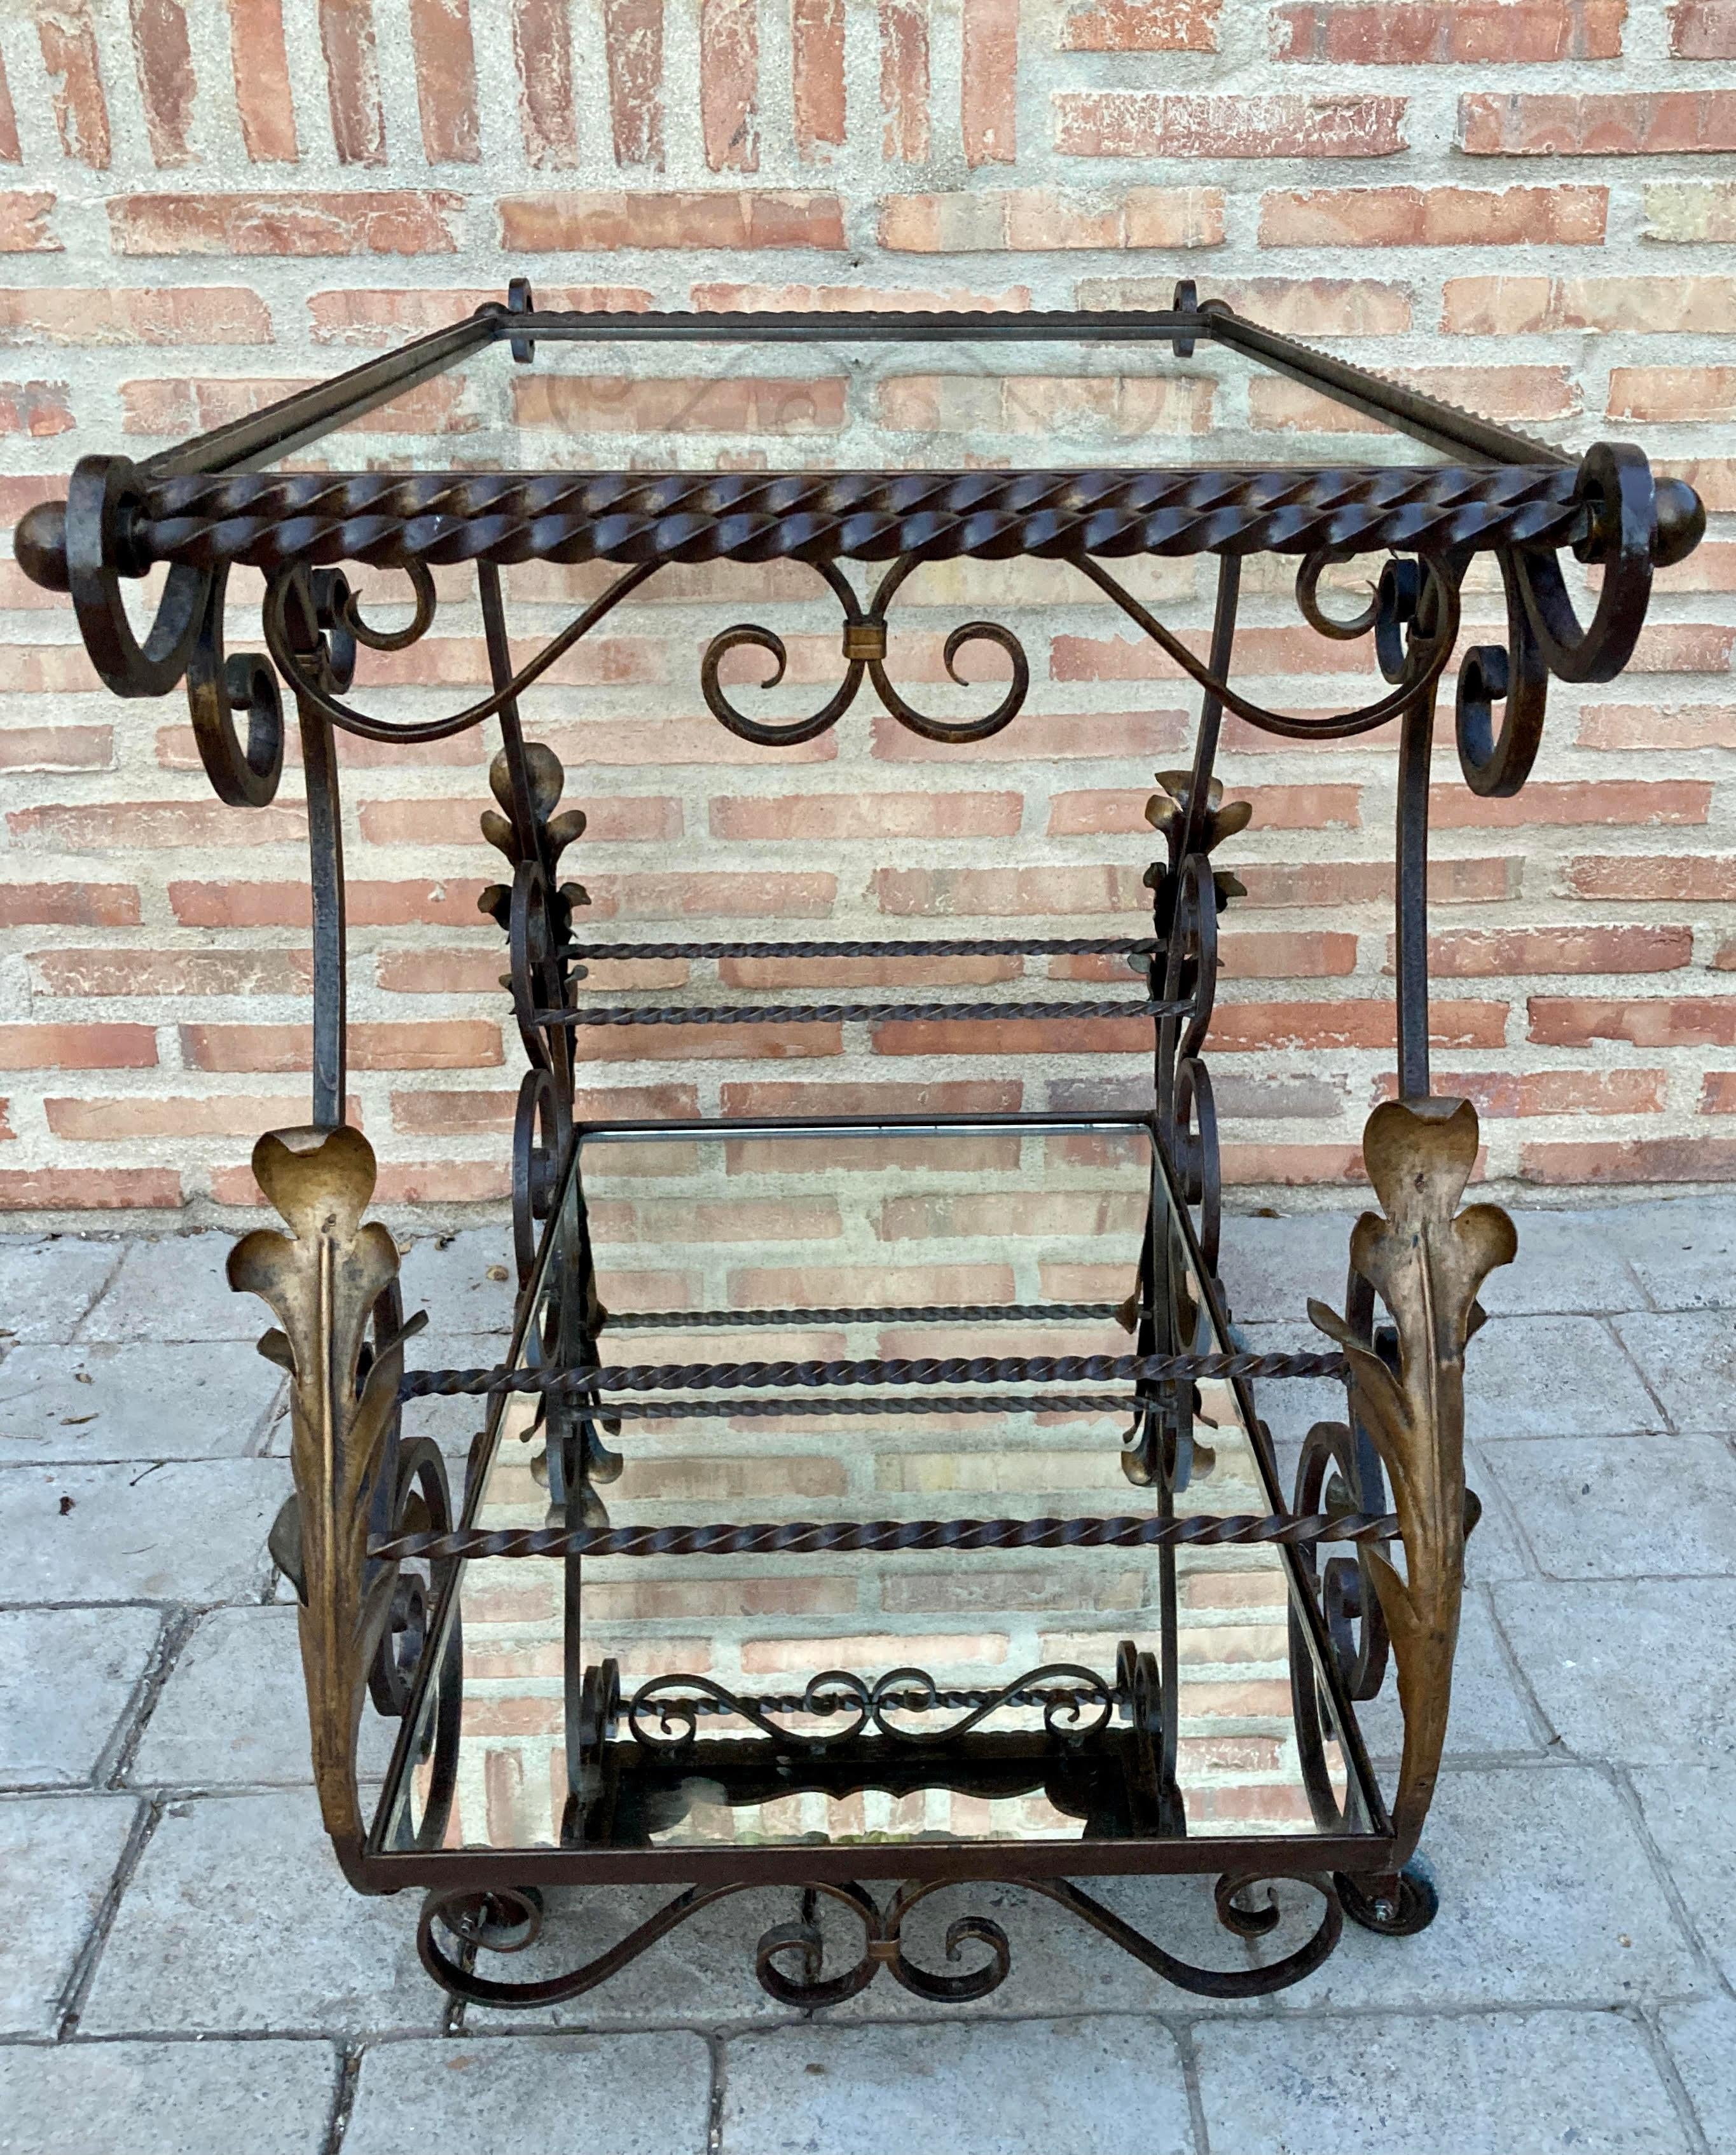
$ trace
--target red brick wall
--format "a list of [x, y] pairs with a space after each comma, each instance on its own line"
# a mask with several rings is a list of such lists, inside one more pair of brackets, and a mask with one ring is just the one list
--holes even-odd
[[[1736, 745], [1729, 540], [1736, 311], [1736, 7], [1718, 0], [1217, 6], [1198, 0], [24, 0], [0, 22], [0, 449], [5, 520], [57, 489], [81, 448], [151, 449], [470, 306], [522, 270], [548, 298], [617, 305], [1099, 305], [1165, 299], [1178, 274], [1253, 315], [1568, 443], [1631, 433], [1705, 492], [1713, 536], [1662, 586], [1635, 669], [1611, 688], [1554, 689], [1545, 755], [1517, 803], [1474, 801], [1443, 738], [1436, 797], [1437, 1073], [1483, 1108], [1490, 1174], [1539, 1185], [1696, 1182], [1736, 1171], [1736, 846], [1724, 757]], [[824, 740], [767, 760], [705, 715], [695, 678], [704, 637], [744, 615], [783, 630], [812, 699], [837, 677], [836, 618], [804, 574], [660, 579], [528, 711], [563, 754], [591, 827], [567, 859], [622, 934], [709, 927], [937, 933], [1036, 916], [1075, 934], [1132, 924], [1151, 844], [1139, 815], [1152, 768], [1178, 759], [1190, 699], [1101, 599], [1047, 569], [933, 571], [901, 601], [892, 669], [914, 697], [938, 699], [945, 630], [998, 607], [1023, 634], [1033, 669], [1028, 714], [982, 752], [932, 750], [862, 704]], [[221, 807], [198, 773], [182, 704], [120, 705], [97, 691], [65, 611], [3, 566], [4, 857], [0, 864], [0, 1203], [18, 1215], [245, 1203], [251, 1134], [304, 1115], [307, 970], [298, 771], [265, 811]], [[1136, 355], [1021, 355], [1015, 384], [908, 351], [858, 370], [842, 351], [709, 361], [699, 389], [666, 356], [576, 362], [432, 384], [329, 462], [1068, 462], [1212, 454], [1214, 433], [1304, 455], [1319, 408], [1278, 381], [1244, 392], [1201, 361], [1161, 392]], [[1256, 801], [1216, 1034], [1231, 1178], [1247, 1186], [1342, 1183], [1390, 1057], [1386, 904], [1395, 742], [1300, 750], [1230, 728], [1225, 775]], [[348, 754], [356, 1113], [382, 1155], [386, 1198], [453, 1205], [499, 1197], [517, 1051], [503, 1031], [497, 937], [470, 909], [494, 859], [473, 837], [485, 752], [474, 735], [430, 751]], [[1086, 1034], [814, 1026], [766, 1034], [752, 1061], [732, 1036], [611, 1036], [593, 1095], [689, 1109], [917, 1099], [1066, 1105], [1131, 1084], [1139, 1064], [1117, 1026]], [[1316, 710], [1368, 693], [1367, 647], [1323, 644], [1301, 627], [1282, 575], [1252, 576], [1243, 678], [1268, 703]], [[407, 718], [481, 678], [474, 589], [455, 577], [433, 636], [367, 674], [378, 709]], [[515, 627], [528, 640], [596, 580], [543, 571], [513, 581]], [[1206, 567], [1164, 564], [1139, 582], [1177, 627], [1204, 632]], [[1004, 981], [1012, 967], [976, 960], [900, 981]], [[638, 976], [701, 997], [719, 984], [668, 964]], [[1479, 641], [1499, 605], [1486, 576], [1467, 603]]]

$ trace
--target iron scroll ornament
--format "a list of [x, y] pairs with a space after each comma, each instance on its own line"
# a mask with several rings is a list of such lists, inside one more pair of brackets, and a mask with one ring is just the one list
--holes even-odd
[[[989, 1996], [1011, 1973], [1012, 1952], [1004, 1928], [988, 1917], [969, 1914], [953, 1919], [944, 1935], [945, 1958], [957, 1962], [967, 1944], [985, 1948], [988, 1958], [981, 1967], [952, 1974], [925, 1968], [908, 1953], [902, 1931], [914, 1908], [955, 1881], [938, 1880], [903, 1883], [883, 1907], [859, 1884], [817, 1881], [803, 1889], [796, 1921], [773, 1926], [760, 1935], [755, 1948], [755, 1973], [762, 1988], [781, 2004], [808, 2011], [838, 2004], [866, 1989], [883, 1966], [903, 1988], [931, 2002], [962, 2004]], [[532, 1886], [434, 1891], [426, 1897], [418, 1927], [417, 1949], [427, 1973], [450, 1994], [469, 2003], [503, 2009], [540, 2008], [564, 2002], [597, 1987], [699, 1912], [744, 1891], [765, 1890], [752, 1881], [689, 1887], [607, 1950], [561, 1974], [513, 1983], [475, 1971], [477, 1949], [516, 1955], [534, 1945], [542, 1932], [542, 1894]], [[1228, 1971], [1201, 1967], [1170, 1953], [1103, 1902], [1068, 1881], [1029, 1877], [1005, 1881], [1067, 1910], [1168, 1982], [1194, 1994], [1233, 2000], [1266, 1995], [1298, 1981], [1325, 1963], [1340, 1937], [1344, 1912], [1334, 1882], [1323, 1873], [1232, 1871], [1216, 1881], [1213, 1899], [1219, 1923], [1239, 1938], [1256, 1939], [1277, 1929], [1282, 1912], [1273, 1902], [1252, 1906], [1248, 1897], [1258, 1887], [1291, 1879], [1319, 1894], [1324, 1907], [1317, 1928], [1298, 1948], [1268, 1963]], [[835, 1976], [824, 1973], [825, 1941], [816, 1917], [821, 1896], [844, 1908], [863, 1925], [861, 1958]], [[443, 1931], [461, 1950], [455, 1957], [441, 1941]]]

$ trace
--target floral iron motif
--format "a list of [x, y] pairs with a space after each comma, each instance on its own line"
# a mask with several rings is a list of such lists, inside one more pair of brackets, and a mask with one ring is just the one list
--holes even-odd
[[376, 1185], [375, 1153], [356, 1129], [268, 1132], [253, 1149], [253, 1173], [292, 1234], [259, 1228], [241, 1238], [228, 1261], [230, 1287], [266, 1300], [283, 1327], [263, 1336], [260, 1351], [289, 1370], [294, 1512], [274, 1533], [274, 1547], [292, 1543], [300, 1600], [300, 1633], [311, 1726], [314, 1772], [324, 1822], [347, 1871], [359, 1850], [363, 1826], [356, 1774], [356, 1744], [364, 1691], [390, 1624], [397, 1564], [367, 1556], [370, 1521], [391, 1497], [403, 1339], [417, 1328], [397, 1325], [398, 1252], [385, 1226], [361, 1220]]
[[1365, 1553], [1395, 1656], [1406, 1732], [1393, 1815], [1400, 1866], [1413, 1854], [1431, 1799], [1445, 1738], [1462, 1591], [1466, 1516], [1463, 1447], [1465, 1345], [1485, 1319], [1476, 1294], [1489, 1272], [1516, 1256], [1517, 1231], [1503, 1210], [1485, 1203], [1456, 1211], [1476, 1160], [1480, 1126], [1468, 1100], [1436, 1099], [1382, 1103], [1370, 1118], [1364, 1134], [1365, 1163], [1385, 1216], [1364, 1213], [1352, 1233], [1351, 1264], [1380, 1293], [1397, 1326], [1397, 1368], [1358, 1340], [1350, 1324], [1316, 1299], [1308, 1304], [1313, 1323], [1341, 1344], [1347, 1358], [1353, 1414], [1368, 1431], [1391, 1481], [1407, 1577], [1373, 1549]]

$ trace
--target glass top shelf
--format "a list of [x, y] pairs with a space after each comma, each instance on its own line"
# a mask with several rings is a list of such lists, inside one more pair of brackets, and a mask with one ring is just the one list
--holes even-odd
[[[382, 1814], [382, 1849], [665, 1849], [1221, 1838], [1371, 1830], [1356, 1766], [1328, 1720], [1326, 1818], [1302, 1770], [1291, 1672], [1318, 1698], [1326, 1692], [1284, 1550], [1268, 1546], [778, 1548], [761, 1554], [460, 1559], [461, 1696], [443, 1702], [456, 1756], [438, 1760], [435, 1686]], [[911, 1382], [807, 1389], [737, 1383], [610, 1394], [601, 1420], [520, 1393], [496, 1408], [490, 1455], [468, 1523], [477, 1528], [886, 1523], [1119, 1518], [1278, 1508], [1240, 1395], [1224, 1380], [1170, 1389], [1180, 1488], [1152, 1486], [1155, 1402], [1129, 1383], [976, 1383], [920, 1375], [925, 1359], [1223, 1352], [1147, 1125], [1087, 1119], [1051, 1124], [586, 1130], [552, 1226], [520, 1361], [742, 1364], [853, 1359], [917, 1365]], [[581, 1202], [602, 1325], [574, 1354], [571, 1325], [586, 1262]], [[598, 1472], [575, 1482], [573, 1461], [587, 1441]]]

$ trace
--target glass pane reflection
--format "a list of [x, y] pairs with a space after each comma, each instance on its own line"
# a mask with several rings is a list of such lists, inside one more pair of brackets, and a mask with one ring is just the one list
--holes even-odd
[[[471, 1560], [461, 1574], [463, 1671], [447, 1845], [619, 1847], [1269, 1835], [1369, 1828], [1328, 1708], [1312, 1800], [1293, 1716], [1289, 1566], [1277, 1548], [1117, 1546]], [[1068, 1518], [1159, 1513], [1167, 1458], [1178, 1513], [1263, 1513], [1276, 1507], [1231, 1384], [1203, 1381], [1169, 1414], [1117, 1380], [960, 1382], [949, 1358], [1221, 1349], [1143, 1126], [1084, 1122], [1067, 1127], [590, 1134], [580, 1158], [604, 1362], [667, 1364], [855, 1360], [914, 1364], [912, 1383], [622, 1393], [619, 1427], [573, 1421], [566, 1438], [540, 1400], [507, 1402], [473, 1523], [501, 1528], [567, 1521], [643, 1529], [701, 1524]], [[526, 1359], [574, 1352], [585, 1251], [577, 1190], [570, 1184]], [[438, 1775], [440, 1746], [422, 1736], [427, 1757], [393, 1806], [387, 1845], [411, 1845]], [[1303, 1689], [1319, 1692], [1308, 1632], [1296, 1627]]]

